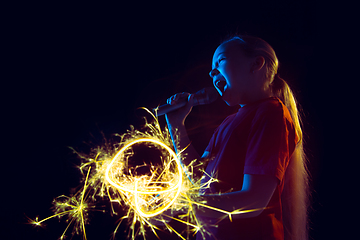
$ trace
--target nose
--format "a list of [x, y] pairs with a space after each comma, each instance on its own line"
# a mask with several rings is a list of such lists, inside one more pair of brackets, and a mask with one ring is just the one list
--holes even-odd
[[215, 67], [214, 69], [212, 69], [209, 73], [210, 77], [212, 78], [220, 73], [219, 72]]

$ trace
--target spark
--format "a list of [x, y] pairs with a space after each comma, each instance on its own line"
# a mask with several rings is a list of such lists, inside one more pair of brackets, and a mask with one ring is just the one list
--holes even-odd
[[[144, 117], [145, 123], [142, 131], [136, 130], [133, 126], [123, 135], [114, 134], [121, 139], [112, 144], [106, 140], [103, 146], [94, 148], [89, 154], [82, 154], [71, 148], [83, 161], [78, 168], [84, 177], [84, 182], [78, 192], [71, 196], [62, 195], [56, 198], [53, 203], [54, 214], [41, 220], [37, 216], [34, 220], [29, 219], [29, 223], [35, 226], [42, 226], [43, 222], [56, 217], [62, 219], [66, 217], [67, 226], [59, 239], [63, 239], [72, 225], [74, 234], [82, 235], [83, 239], [87, 240], [86, 226], [89, 222], [88, 211], [97, 210], [96, 206], [105, 201], [110, 202], [111, 208], [110, 214], [117, 216], [118, 214], [114, 207], [115, 203], [125, 208], [126, 213], [118, 218], [118, 223], [113, 232], [114, 240], [120, 225], [127, 218], [129, 227], [128, 239], [134, 239], [141, 234], [145, 240], [146, 230], [150, 229], [158, 238], [157, 232], [162, 224], [168, 231], [173, 232], [181, 239], [188, 239], [190, 234], [194, 235], [199, 232], [203, 235], [207, 234], [202, 222], [196, 216], [195, 209], [199, 207], [212, 209], [225, 215], [219, 221], [227, 217], [232, 221], [232, 216], [258, 210], [254, 209], [248, 210], [240, 209], [230, 212], [210, 206], [201, 200], [199, 191], [209, 187], [211, 183], [218, 180], [210, 176], [210, 180], [206, 183], [201, 184], [201, 179], [194, 179], [193, 174], [195, 168], [202, 169], [204, 163], [198, 163], [196, 159], [192, 160], [189, 166], [183, 166], [179, 160], [186, 157], [182, 152], [175, 154], [169, 132], [166, 128], [162, 131], [156, 116], [144, 108], [147, 112], [151, 114], [154, 120], [149, 123]], [[134, 166], [132, 159], [135, 153], [133, 148], [140, 145], [159, 151], [161, 161], [156, 165], [149, 159], [150, 163]], [[170, 225], [171, 221], [177, 221], [187, 226], [186, 237], [177, 231]], [[138, 170], [142, 167], [147, 167], [148, 172], [139, 174]]]
[[63, 195], [56, 198], [53, 203], [55, 210], [55, 214], [39, 221], [37, 216], [35, 220], [29, 219], [29, 223], [38, 226], [42, 226], [42, 223], [52, 218], [57, 217], [61, 217], [68, 216], [67, 222], [69, 222], [65, 230], [59, 239], [64, 239], [66, 233], [69, 228], [73, 223], [77, 225], [75, 229], [83, 234], [83, 239], [87, 239], [86, 235], [85, 226], [87, 220], [86, 213], [91, 206], [86, 201], [88, 197], [87, 192], [87, 185], [91, 167], [89, 167], [82, 190], [77, 192], [74, 196], [70, 197]]
[[[141, 217], [149, 218], [160, 214], [167, 210], [177, 199], [180, 193], [183, 179], [180, 161], [174, 151], [169, 147], [157, 139], [147, 138], [140, 138], [132, 141], [125, 145], [115, 156], [107, 168], [105, 174], [106, 180], [115, 188], [127, 197], [132, 203], [136, 211]], [[122, 161], [124, 151], [133, 145], [140, 143], [152, 143], [162, 146], [171, 156], [170, 161], [164, 164], [165, 168], [157, 177], [157, 171], [153, 171], [151, 177], [143, 176], [138, 179], [136, 178], [130, 180], [130, 183], [122, 178], [116, 180], [116, 176], [119, 169], [113, 166], [118, 166], [113, 162]], [[169, 167], [173, 162], [177, 167], [177, 172], [173, 173], [169, 171], [170, 167]]]

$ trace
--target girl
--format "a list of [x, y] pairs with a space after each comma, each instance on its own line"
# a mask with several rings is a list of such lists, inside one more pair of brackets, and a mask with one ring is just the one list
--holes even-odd
[[[213, 56], [210, 76], [215, 87], [228, 106], [241, 105], [239, 111], [235, 114], [228, 116], [216, 130], [201, 158], [209, 160], [202, 182], [206, 182], [210, 176], [220, 180], [201, 192], [208, 205], [231, 212], [238, 209], [251, 211], [241, 214], [232, 215], [232, 221], [227, 218], [223, 218], [224, 214], [205, 208], [199, 208], [196, 213], [198, 218], [208, 234], [203, 231], [198, 232], [197, 239], [277, 239], [307, 239], [307, 174], [303, 149], [303, 141], [299, 115], [295, 98], [287, 84], [277, 73], [279, 63], [273, 48], [266, 42], [259, 38], [248, 36], [235, 36], [223, 42], [216, 50]], [[184, 122], [193, 107], [193, 95], [186, 93], [179, 93], [168, 99], [168, 104], [175, 104], [184, 98], [188, 98], [188, 103], [182, 108], [167, 114], [166, 118], [169, 129], [172, 136], [179, 135], [180, 139], [176, 147], [177, 152], [185, 148], [182, 160], [184, 164], [188, 164], [192, 159], [201, 159], [191, 145], [185, 129]]]

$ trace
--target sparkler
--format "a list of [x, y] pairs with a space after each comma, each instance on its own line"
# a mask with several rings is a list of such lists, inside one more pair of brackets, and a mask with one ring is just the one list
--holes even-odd
[[[63, 239], [72, 225], [74, 234], [79, 234], [86, 240], [86, 225], [89, 221], [88, 212], [96, 209], [96, 203], [106, 200], [111, 202], [112, 214], [117, 214], [112, 204], [119, 204], [127, 209], [127, 213], [119, 218], [119, 222], [113, 233], [114, 239], [120, 225], [124, 219], [128, 219], [130, 227], [128, 238], [135, 239], [136, 235], [141, 235], [145, 238], [146, 228], [150, 229], [158, 237], [156, 230], [160, 229], [158, 225], [164, 225], [164, 227], [184, 240], [192, 234], [199, 232], [203, 235], [207, 234], [202, 226], [203, 223], [198, 220], [194, 211], [196, 205], [218, 211], [231, 219], [231, 215], [238, 214], [257, 210], [237, 210], [229, 212], [206, 205], [200, 198], [198, 193], [200, 189], [206, 188], [217, 179], [211, 177], [207, 183], [200, 185], [200, 179], [194, 182], [192, 169], [201, 167], [203, 163], [197, 163], [195, 159], [187, 166], [182, 166], [180, 160], [182, 152], [176, 154], [170, 146], [172, 142], [168, 130], [162, 131], [156, 117], [148, 110], [143, 108], [152, 115], [154, 121], [150, 123], [145, 119], [144, 131], [136, 130], [131, 126], [127, 133], [118, 136], [121, 140], [114, 144], [107, 142], [101, 147], [97, 147], [88, 155], [78, 153], [73, 149], [83, 160], [79, 168], [84, 178], [84, 183], [78, 192], [71, 196], [60, 196], [54, 200], [54, 215], [43, 219], [29, 219], [29, 223], [39, 227], [44, 222], [54, 217], [62, 218], [66, 217], [67, 226], [59, 239]], [[161, 153], [159, 166], [152, 163], [145, 163], [139, 166], [133, 166], [132, 159], [134, 155], [134, 148], [138, 145], [144, 145], [149, 148], [155, 149]], [[170, 219], [187, 225], [185, 238], [182, 233], [177, 232], [169, 223]], [[143, 166], [149, 167], [149, 173], [139, 174], [137, 170]], [[138, 222], [140, 227], [135, 227]]]

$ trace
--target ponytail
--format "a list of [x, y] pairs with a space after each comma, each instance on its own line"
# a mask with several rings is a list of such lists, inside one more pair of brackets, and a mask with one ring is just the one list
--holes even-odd
[[303, 136], [301, 126], [301, 120], [299, 112], [297, 106], [297, 102], [292, 91], [286, 81], [279, 76], [279, 74], [275, 74], [273, 82], [271, 83], [272, 87], [272, 91], [274, 95], [280, 99], [288, 109], [290, 113], [295, 126], [296, 132], [299, 138], [299, 143], [302, 142]]
[[299, 138], [299, 140], [289, 162], [285, 175], [284, 186], [282, 194], [282, 202], [283, 220], [285, 236], [285, 240], [303, 240], [308, 239], [308, 225], [307, 221], [308, 199], [309, 190], [308, 189], [308, 172], [306, 166], [306, 157], [303, 148], [303, 136], [301, 126], [301, 120], [294, 95], [286, 81], [281, 78], [279, 74], [275, 74], [272, 84], [272, 88], [273, 94], [281, 100], [288, 109], [291, 115], [296, 132]]
[[308, 197], [309, 192], [308, 187], [308, 180], [309, 176], [306, 166], [306, 159], [303, 147], [303, 135], [301, 125], [301, 120], [295, 97], [288, 84], [277, 73], [279, 63], [274, 50], [268, 43], [260, 38], [249, 36], [245, 36], [235, 35], [222, 42], [236, 41], [242, 49], [245, 54], [250, 57], [259, 56], [263, 56], [265, 60], [266, 73], [265, 78], [270, 84], [273, 95], [279, 98], [288, 109], [291, 115], [297, 135], [299, 140], [291, 157], [284, 178], [284, 188], [281, 196], [282, 206], [284, 231], [285, 235], [285, 240], [304, 240], [308, 239], [308, 227], [307, 223]]

